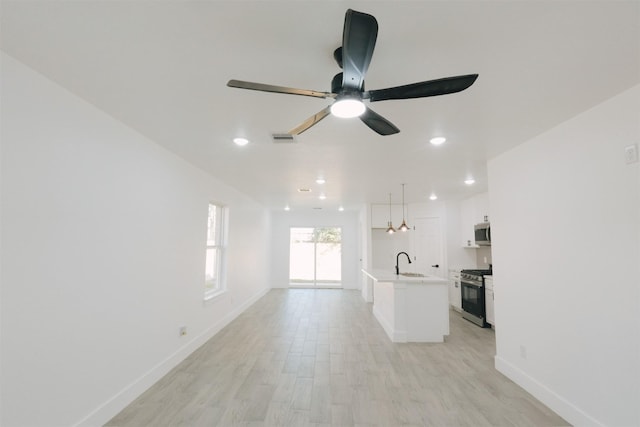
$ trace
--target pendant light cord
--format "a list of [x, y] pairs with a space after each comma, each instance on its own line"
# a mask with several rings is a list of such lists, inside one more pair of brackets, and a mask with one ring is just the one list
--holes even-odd
[[393, 227], [392, 222], [392, 214], [391, 197], [391, 193], [389, 193], [389, 217], [388, 228], [386, 231], [387, 233], [392, 234], [396, 231], [395, 230]]
[[404, 188], [405, 184], [403, 182], [402, 187], [402, 200], [403, 218], [403, 224], [405, 221], [405, 205]]

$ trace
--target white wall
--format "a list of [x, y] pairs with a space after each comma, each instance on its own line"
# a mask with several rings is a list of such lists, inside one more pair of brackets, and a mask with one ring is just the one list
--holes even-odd
[[[2, 58], [1, 315], [2, 426], [101, 425], [249, 305], [268, 290], [269, 213], [258, 204], [221, 183], [4, 54]], [[211, 303], [203, 303], [204, 263], [207, 205], [211, 199], [229, 205], [228, 293]], [[180, 338], [177, 330], [183, 325], [188, 327], [188, 335]]]
[[361, 238], [359, 228], [360, 212], [347, 210], [342, 212], [323, 210], [319, 211], [311, 210], [298, 211], [293, 210], [289, 211], [272, 212], [271, 277], [271, 284], [273, 288], [285, 288], [289, 286], [289, 259], [290, 227], [342, 227], [342, 286], [346, 289], [359, 289], [361, 281], [361, 264], [359, 250], [363, 250], [363, 245], [357, 240]]
[[489, 186], [492, 220], [497, 351], [496, 367], [547, 404], [574, 425], [639, 426], [640, 420], [640, 164], [625, 165], [624, 146], [640, 143], [640, 85], [505, 153], [489, 162]]
[[[358, 239], [360, 243], [359, 255], [360, 265], [359, 265], [361, 269], [371, 269], [373, 264], [373, 257], [371, 225], [372, 222], [370, 205], [366, 204], [362, 204], [358, 213], [359, 229]], [[362, 296], [365, 301], [369, 301], [372, 297], [373, 280], [369, 277], [359, 272], [359, 282], [358, 287], [361, 291]]]
[[[402, 251], [407, 252], [413, 258], [413, 243], [412, 239], [413, 235], [412, 230], [390, 234], [383, 229], [371, 229], [372, 251], [372, 268], [393, 271], [395, 267], [397, 254]], [[408, 263], [404, 256], [400, 261], [402, 271], [413, 272], [414, 265]], [[407, 220], [410, 225], [412, 224]]]

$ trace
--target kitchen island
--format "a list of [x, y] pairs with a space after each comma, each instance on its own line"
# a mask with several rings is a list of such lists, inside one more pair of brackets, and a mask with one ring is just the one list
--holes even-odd
[[382, 326], [392, 342], [402, 343], [411, 342], [444, 342], [444, 335], [449, 335], [449, 316], [448, 283], [445, 279], [434, 276], [417, 276], [409, 273], [397, 275], [391, 271], [373, 269], [369, 270], [362, 269], [364, 274], [373, 280], [373, 314]]

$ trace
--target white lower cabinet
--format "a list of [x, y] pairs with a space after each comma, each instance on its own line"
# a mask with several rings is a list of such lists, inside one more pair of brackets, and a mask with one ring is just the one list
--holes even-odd
[[486, 322], [492, 325], [493, 328], [495, 328], [495, 321], [494, 298], [494, 294], [493, 279], [489, 276], [485, 276], [485, 302], [486, 318]]
[[389, 337], [392, 342], [404, 343], [409, 342], [444, 342], [444, 337], [450, 334], [449, 313], [447, 302], [447, 283], [445, 279], [433, 277], [431, 283], [392, 282], [374, 281], [374, 297], [373, 313]]
[[449, 276], [449, 303], [452, 308], [460, 313], [462, 309], [461, 304], [461, 294], [460, 271], [450, 271]]

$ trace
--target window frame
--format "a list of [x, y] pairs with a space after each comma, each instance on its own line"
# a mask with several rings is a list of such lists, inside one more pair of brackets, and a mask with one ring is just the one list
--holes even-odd
[[[205, 245], [205, 267], [204, 290], [204, 300], [208, 301], [226, 292], [226, 262], [228, 222], [228, 208], [219, 202], [210, 201], [207, 206], [208, 207], [207, 216], [207, 231]], [[215, 250], [214, 261], [215, 276], [213, 280], [208, 280], [208, 259], [210, 250]], [[214, 230], [214, 240], [210, 242], [209, 238], [211, 233], [210, 224], [211, 216], [210, 211], [212, 206], [215, 210]], [[213, 283], [213, 287], [209, 286]]]

